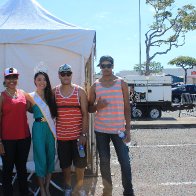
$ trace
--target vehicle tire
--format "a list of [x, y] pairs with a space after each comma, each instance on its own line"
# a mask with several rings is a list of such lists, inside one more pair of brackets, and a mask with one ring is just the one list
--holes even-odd
[[179, 97], [173, 97], [172, 102], [178, 104], [176, 103], [180, 103], [180, 101], [181, 101]]
[[143, 111], [139, 108], [135, 108], [133, 109], [132, 110], [132, 117], [135, 118], [142, 118], [144, 114], [143, 115]]
[[150, 108], [148, 113], [148, 117], [152, 119], [157, 119], [161, 117], [162, 113], [160, 108], [158, 107], [154, 107]]

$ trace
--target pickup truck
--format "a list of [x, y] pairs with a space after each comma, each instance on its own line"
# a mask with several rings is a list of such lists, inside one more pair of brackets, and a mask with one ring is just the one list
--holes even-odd
[[181, 85], [177, 87], [173, 88], [172, 89], [172, 102], [175, 103], [180, 103], [181, 101], [181, 95], [185, 93], [194, 94], [196, 94], [196, 85], [194, 84], [183, 84], [185, 85]]

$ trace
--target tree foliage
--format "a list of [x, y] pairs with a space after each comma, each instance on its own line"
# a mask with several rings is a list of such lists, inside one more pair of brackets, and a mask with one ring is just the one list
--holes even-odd
[[152, 5], [154, 12], [154, 17], [153, 15], [154, 21], [152, 25], [151, 25], [145, 35], [146, 55], [146, 74], [150, 73], [149, 72], [149, 64], [157, 55], [161, 55], [166, 54], [174, 47], [179, 47], [185, 45], [185, 34], [189, 31], [196, 30], [196, 11], [195, 6], [189, 4], [175, 10], [174, 11], [174, 6], [175, 0], [146, 0], [146, 4]]
[[168, 62], [168, 64], [173, 65], [177, 65], [175, 66], [180, 67], [184, 70], [185, 74], [185, 78], [184, 76], [185, 81], [185, 85], [187, 81], [187, 71], [188, 69], [192, 69], [195, 65], [196, 67], [196, 59], [192, 57], [186, 56], [180, 56], [178, 57], [177, 57]]
[[[160, 62], [151, 62], [149, 65], [149, 73], [158, 73], [162, 72], [163, 68], [163, 67]], [[144, 75], [146, 72], [146, 63], [140, 65], [138, 64], [134, 66], [134, 70], [138, 72], [142, 75]]]

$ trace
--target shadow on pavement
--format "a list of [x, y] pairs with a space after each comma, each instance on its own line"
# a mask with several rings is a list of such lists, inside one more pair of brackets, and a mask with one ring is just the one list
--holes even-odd
[[[95, 194], [96, 187], [97, 183], [97, 177], [89, 174], [85, 174], [84, 183], [84, 188], [88, 196], [94, 196]], [[63, 178], [62, 173], [54, 173], [52, 177], [52, 181], [55, 182], [56, 185], [61, 187], [62, 189], [63, 187]], [[56, 188], [51, 184], [50, 185], [50, 190], [51, 196], [63, 196], [64, 194], [65, 193], [61, 191]], [[37, 187], [38, 188], [36, 179], [35, 174], [32, 177], [30, 182], [29, 183], [29, 187], [32, 191], [36, 191]], [[19, 196], [18, 185], [18, 184], [17, 180], [16, 180], [13, 187], [14, 189], [14, 196]], [[75, 173], [73, 173], [72, 176], [72, 180], [73, 190], [76, 183], [75, 178]], [[2, 186], [0, 186], [0, 196], [3, 196], [2, 190]], [[0, 182], [2, 182], [2, 176], [0, 171]], [[40, 193], [37, 195], [40, 196]]]

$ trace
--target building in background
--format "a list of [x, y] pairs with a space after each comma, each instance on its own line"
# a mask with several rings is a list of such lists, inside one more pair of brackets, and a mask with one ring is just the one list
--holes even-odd
[[[185, 73], [183, 69], [181, 68], [165, 68], [167, 69], [162, 69], [164, 70], [160, 73], [156, 75], [168, 75], [172, 77], [173, 84], [174, 83], [184, 81], [184, 77]], [[192, 68], [194, 69], [188, 69], [187, 72], [187, 84], [196, 84], [196, 67]], [[124, 76], [131, 75], [140, 75], [139, 72], [138, 72], [134, 70], [123, 70], [115, 74], [118, 76], [123, 78]]]

